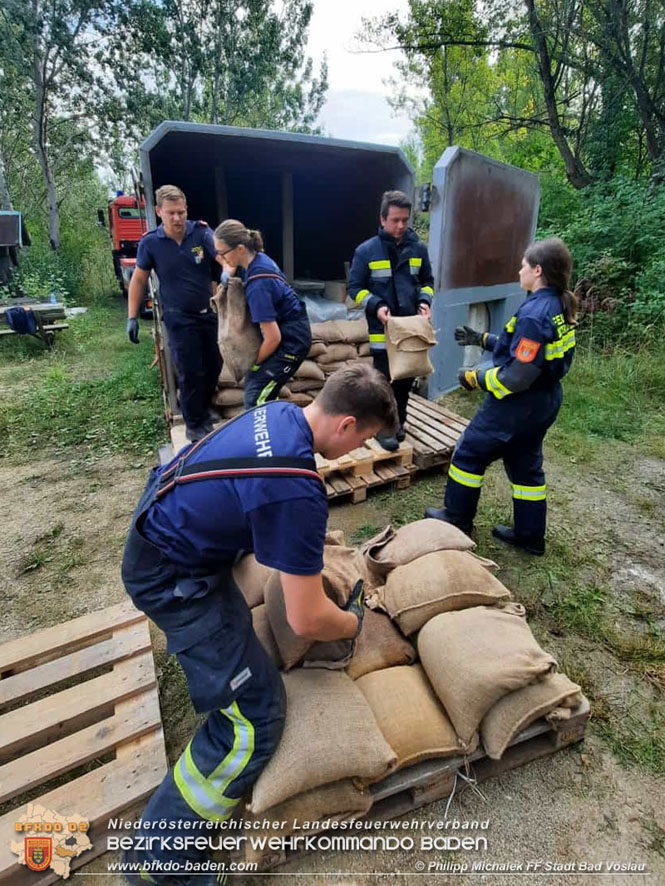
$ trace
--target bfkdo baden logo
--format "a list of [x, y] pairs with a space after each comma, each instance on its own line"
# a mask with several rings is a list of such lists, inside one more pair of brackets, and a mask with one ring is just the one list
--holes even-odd
[[38, 804], [28, 804], [26, 814], [13, 823], [16, 837], [10, 844], [11, 851], [18, 856], [18, 863], [38, 872], [50, 868], [59, 876], [65, 880], [69, 877], [72, 860], [93, 847], [88, 835], [89, 821], [76, 813], [66, 817]]

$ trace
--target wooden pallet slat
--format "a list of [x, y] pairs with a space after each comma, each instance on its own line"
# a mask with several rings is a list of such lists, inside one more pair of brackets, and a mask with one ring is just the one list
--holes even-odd
[[[0, 707], [6, 711], [0, 714], [0, 802], [10, 805], [10, 811], [0, 818], [0, 883], [45, 886], [60, 879], [51, 868], [38, 874], [19, 864], [9, 845], [17, 836], [13, 825], [26, 811], [27, 802], [50, 809], [65, 818], [76, 813], [88, 819], [93, 849], [72, 860], [73, 871], [104, 852], [109, 817], [122, 813], [124, 817], [134, 816], [147, 796], [159, 785], [168, 770], [147, 618], [128, 601], [0, 646]], [[96, 766], [79, 776], [82, 766]], [[46, 793], [34, 796], [41, 786]], [[56, 779], [63, 783], [50, 789]]]
[[83, 675], [97, 668], [117, 662], [150, 648], [150, 636], [146, 622], [142, 621], [116, 630], [111, 638], [77, 651], [0, 680], [0, 706], [22, 700], [70, 678]]
[[110, 634], [114, 629], [146, 619], [144, 615], [136, 609], [129, 600], [101, 611], [88, 614], [72, 620], [64, 624], [42, 630], [33, 634], [11, 641], [0, 646], [0, 675], [10, 670], [12, 674], [41, 662], [47, 657], [82, 645], [87, 641], [93, 640], [105, 634]]
[[121, 717], [117, 712], [113, 716], [12, 761], [0, 768], [0, 803], [8, 800], [73, 768], [84, 764], [113, 750], [118, 744], [140, 736], [161, 726], [158, 700], [154, 693], [146, 692], [129, 699], [129, 707]]

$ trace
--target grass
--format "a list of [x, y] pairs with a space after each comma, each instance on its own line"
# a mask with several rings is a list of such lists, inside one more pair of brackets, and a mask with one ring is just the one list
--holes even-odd
[[45, 351], [39, 342], [19, 336], [6, 337], [0, 345], [0, 388], [5, 402], [0, 415], [0, 454], [10, 460], [23, 460], [36, 450], [57, 454], [74, 448], [83, 456], [103, 456], [118, 452], [142, 454], [153, 452], [165, 433], [158, 370], [149, 368], [152, 358], [152, 341], [147, 324], [143, 324], [140, 346], [130, 345], [125, 334], [125, 307], [121, 299], [109, 296], [109, 306], [91, 306], [86, 314], [69, 318], [70, 328], [58, 335], [53, 351]]

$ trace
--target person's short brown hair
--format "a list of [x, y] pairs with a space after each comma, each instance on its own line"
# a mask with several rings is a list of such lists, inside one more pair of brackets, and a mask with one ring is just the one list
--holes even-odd
[[172, 185], [164, 185], [156, 190], [155, 195], [156, 205], [161, 207], [164, 201], [177, 201], [182, 200], [187, 203], [184, 192], [176, 186]]
[[327, 380], [316, 401], [327, 415], [349, 415], [355, 417], [358, 428], [362, 429], [378, 424], [384, 429], [392, 431], [396, 428], [398, 421], [397, 406], [391, 386], [385, 376], [368, 364], [357, 361], [335, 371]]
[[412, 206], [412, 202], [404, 192], [397, 190], [385, 191], [382, 197], [380, 211], [380, 215], [382, 219], [387, 219], [390, 207], [393, 206], [400, 208], [405, 208], [411, 211]]

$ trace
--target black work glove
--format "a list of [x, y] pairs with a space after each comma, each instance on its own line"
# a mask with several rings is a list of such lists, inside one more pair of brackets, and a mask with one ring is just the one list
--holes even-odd
[[358, 637], [361, 631], [364, 617], [364, 583], [362, 579], [357, 581], [346, 604], [342, 608], [346, 611], [351, 612], [358, 617], [358, 627], [355, 635], [354, 640]]
[[127, 321], [127, 333], [130, 341], [135, 344], [139, 344], [139, 327], [137, 318], [130, 317]]
[[480, 387], [478, 377], [477, 370], [460, 370], [457, 377], [460, 385], [465, 389], [471, 391]]
[[459, 346], [483, 346], [483, 333], [478, 332], [468, 326], [455, 327], [454, 334], [455, 340]]

